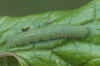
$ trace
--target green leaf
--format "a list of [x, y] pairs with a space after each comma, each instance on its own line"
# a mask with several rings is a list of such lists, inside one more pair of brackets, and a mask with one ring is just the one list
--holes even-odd
[[[100, 6], [100, 0], [93, 0], [78, 8], [67, 10], [58, 11], [60, 10], [52, 11], [50, 11], [42, 13], [37, 14], [33, 14], [25, 16], [18, 17], [4, 16], [0, 16], [0, 66], [99, 66], [100, 64], [99, 60], [100, 56], [99, 49], [100, 51], [100, 45], [99, 47], [100, 41]], [[27, 40], [25, 39], [18, 41], [17, 40], [20, 38], [22, 38], [23, 34], [25, 36], [32, 34], [28, 32], [32, 32], [34, 33], [38, 31], [38, 30], [42, 30], [47, 29], [47, 31], [53, 31], [47, 27], [52, 27], [52, 26], [55, 25], [55, 27], [59, 25], [64, 25], [69, 26], [67, 25], [76, 26], [82, 26], [89, 27], [89, 33], [87, 37], [87, 38], [81, 40], [71, 39], [66, 39], [50, 40], [46, 41], [30, 42], [28, 41], [31, 39]], [[23, 42], [23, 44], [19, 44], [17, 47], [17, 43], [20, 43], [20, 41], [21, 41]], [[18, 42], [12, 43], [14, 40], [16, 41]], [[30, 43], [28, 43], [24, 44], [24, 42], [26, 42], [26, 41]], [[10, 47], [8, 46], [13, 45]], [[36, 35], [39, 36], [39, 34]], [[43, 37], [45, 37], [44, 35]], [[16, 37], [20, 37], [18, 38]]]

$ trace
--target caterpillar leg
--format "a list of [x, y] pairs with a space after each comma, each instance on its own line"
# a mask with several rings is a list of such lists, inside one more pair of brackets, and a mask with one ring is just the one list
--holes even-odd
[[95, 58], [97, 59], [93, 59], [88, 62], [87, 63], [85, 66], [100, 66], [100, 58]]

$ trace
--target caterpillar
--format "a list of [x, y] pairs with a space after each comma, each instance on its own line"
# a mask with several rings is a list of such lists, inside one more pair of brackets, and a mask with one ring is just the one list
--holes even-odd
[[52, 25], [45, 28], [43, 28], [36, 30], [32, 31], [24, 32], [21, 33], [16, 35], [16, 36], [13, 37], [15, 38], [11, 38], [13, 39], [7, 41], [7, 43], [8, 45], [13, 44], [20, 45], [29, 44], [31, 42], [35, 42], [47, 40], [63, 39], [69, 39], [67, 38], [77, 39], [86, 38], [88, 35], [88, 28], [84, 26], [78, 26], [68, 25], [70, 26], [66, 25]]

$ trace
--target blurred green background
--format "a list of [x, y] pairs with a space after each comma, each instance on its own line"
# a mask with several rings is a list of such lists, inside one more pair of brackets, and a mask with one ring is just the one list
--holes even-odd
[[68, 10], [69, 9], [78, 8], [83, 5], [92, 0], [0, 0], [0, 16], [21, 16], [34, 13], [39, 13], [52, 10]]

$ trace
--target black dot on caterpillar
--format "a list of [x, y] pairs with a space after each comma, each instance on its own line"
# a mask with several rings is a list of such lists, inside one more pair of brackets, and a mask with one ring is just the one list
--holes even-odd
[[30, 26], [26, 26], [20, 30], [23, 32], [24, 32], [28, 31], [31, 27]]

